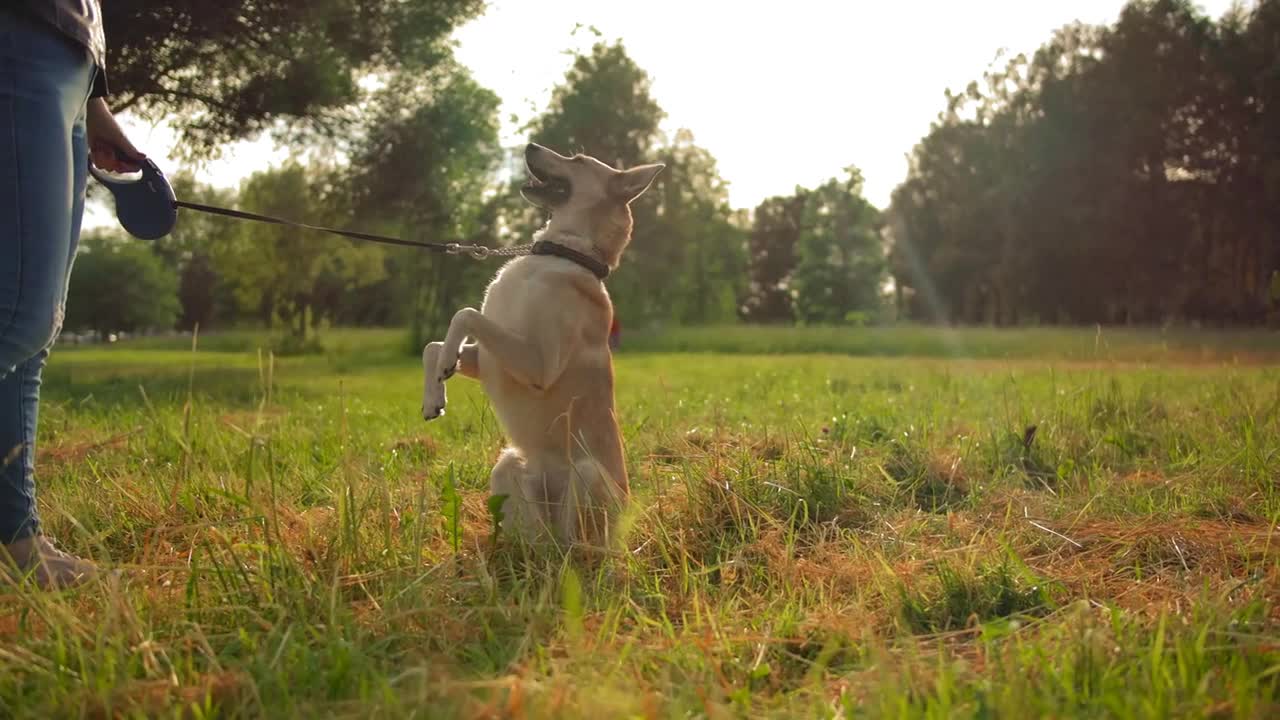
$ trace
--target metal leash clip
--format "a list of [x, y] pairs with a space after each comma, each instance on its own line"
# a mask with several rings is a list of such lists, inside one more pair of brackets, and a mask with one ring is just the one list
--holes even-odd
[[481, 260], [488, 258], [493, 252], [491, 248], [473, 245], [465, 245], [455, 242], [450, 242], [445, 245], [446, 253], [452, 255], [458, 255], [465, 252], [474, 259]]

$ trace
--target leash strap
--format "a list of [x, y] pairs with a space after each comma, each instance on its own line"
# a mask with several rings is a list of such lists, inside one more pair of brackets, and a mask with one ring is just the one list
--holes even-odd
[[466, 253], [477, 259], [483, 259], [492, 256], [512, 256], [528, 254], [533, 247], [530, 245], [501, 248], [492, 248], [454, 243], [437, 243], [413, 241], [395, 237], [312, 225], [290, 220], [232, 209], [223, 208], [179, 200], [174, 200], [175, 207], [234, 218], [317, 231], [348, 238], [392, 245], [412, 247], [450, 254]]
[[[402, 239], [398, 237], [319, 226], [267, 215], [179, 200], [175, 196], [170, 185], [154, 162], [148, 159], [141, 164], [142, 179], [134, 181], [117, 180], [98, 170], [91, 162], [88, 166], [89, 172], [111, 191], [116, 200], [117, 215], [125, 229], [135, 236], [147, 239], [158, 239], [172, 231], [177, 220], [177, 209], [182, 208], [219, 216], [315, 231], [352, 239], [390, 245], [416, 248], [453, 255], [465, 253], [478, 260], [494, 257], [512, 257], [530, 255], [552, 255], [567, 259], [586, 269], [603, 281], [609, 274], [609, 267], [599, 260], [576, 250], [548, 241], [502, 248], [456, 243], [437, 243]], [[128, 160], [116, 149], [117, 157]]]
[[173, 206], [221, 216], [317, 231], [347, 238], [391, 245], [412, 247], [455, 255], [465, 253], [476, 259], [485, 259], [489, 257], [511, 257], [527, 255], [547, 255], [560, 257], [571, 261], [590, 271], [602, 281], [610, 275], [610, 269], [605, 263], [569, 247], [548, 241], [541, 241], [530, 244], [500, 248], [454, 243], [437, 243], [413, 241], [396, 237], [318, 226], [260, 214], [184, 201], [174, 200]]

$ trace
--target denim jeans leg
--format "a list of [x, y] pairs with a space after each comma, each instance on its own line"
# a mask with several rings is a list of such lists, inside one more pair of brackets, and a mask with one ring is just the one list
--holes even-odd
[[62, 324], [68, 281], [78, 239], [83, 208], [87, 159], [85, 132], [85, 106], [94, 71], [87, 53], [38, 23], [5, 10], [0, 12], [0, 544], [40, 531], [34, 485], [35, 447], [41, 374], [50, 348]]

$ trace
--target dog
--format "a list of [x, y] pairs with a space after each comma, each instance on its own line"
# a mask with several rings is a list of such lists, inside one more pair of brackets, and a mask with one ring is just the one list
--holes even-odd
[[422, 354], [425, 382], [422, 412], [427, 421], [443, 416], [446, 403], [445, 382], [457, 372], [480, 381], [509, 440], [490, 475], [491, 495], [501, 497], [501, 527], [532, 543], [550, 538], [559, 543], [601, 545], [609, 540], [612, 524], [629, 498], [629, 486], [614, 399], [614, 378], [609, 340], [614, 308], [602, 280], [617, 266], [631, 238], [633, 222], [629, 204], [649, 188], [665, 165], [648, 164], [621, 171], [582, 153], [569, 158], [537, 144], [529, 144], [524, 152], [528, 178], [520, 192], [525, 199], [551, 215], [547, 224], [536, 235], [532, 254], [507, 261], [488, 286], [481, 309], [463, 308], [454, 315], [443, 342], [428, 343]]

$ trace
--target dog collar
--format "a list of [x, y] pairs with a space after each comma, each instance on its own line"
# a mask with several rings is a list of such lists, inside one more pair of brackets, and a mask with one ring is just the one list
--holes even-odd
[[586, 254], [566, 246], [548, 241], [538, 241], [533, 244], [530, 254], [535, 255], [550, 255], [567, 259], [592, 272], [598, 279], [603, 280], [609, 276], [610, 270], [606, 264]]

